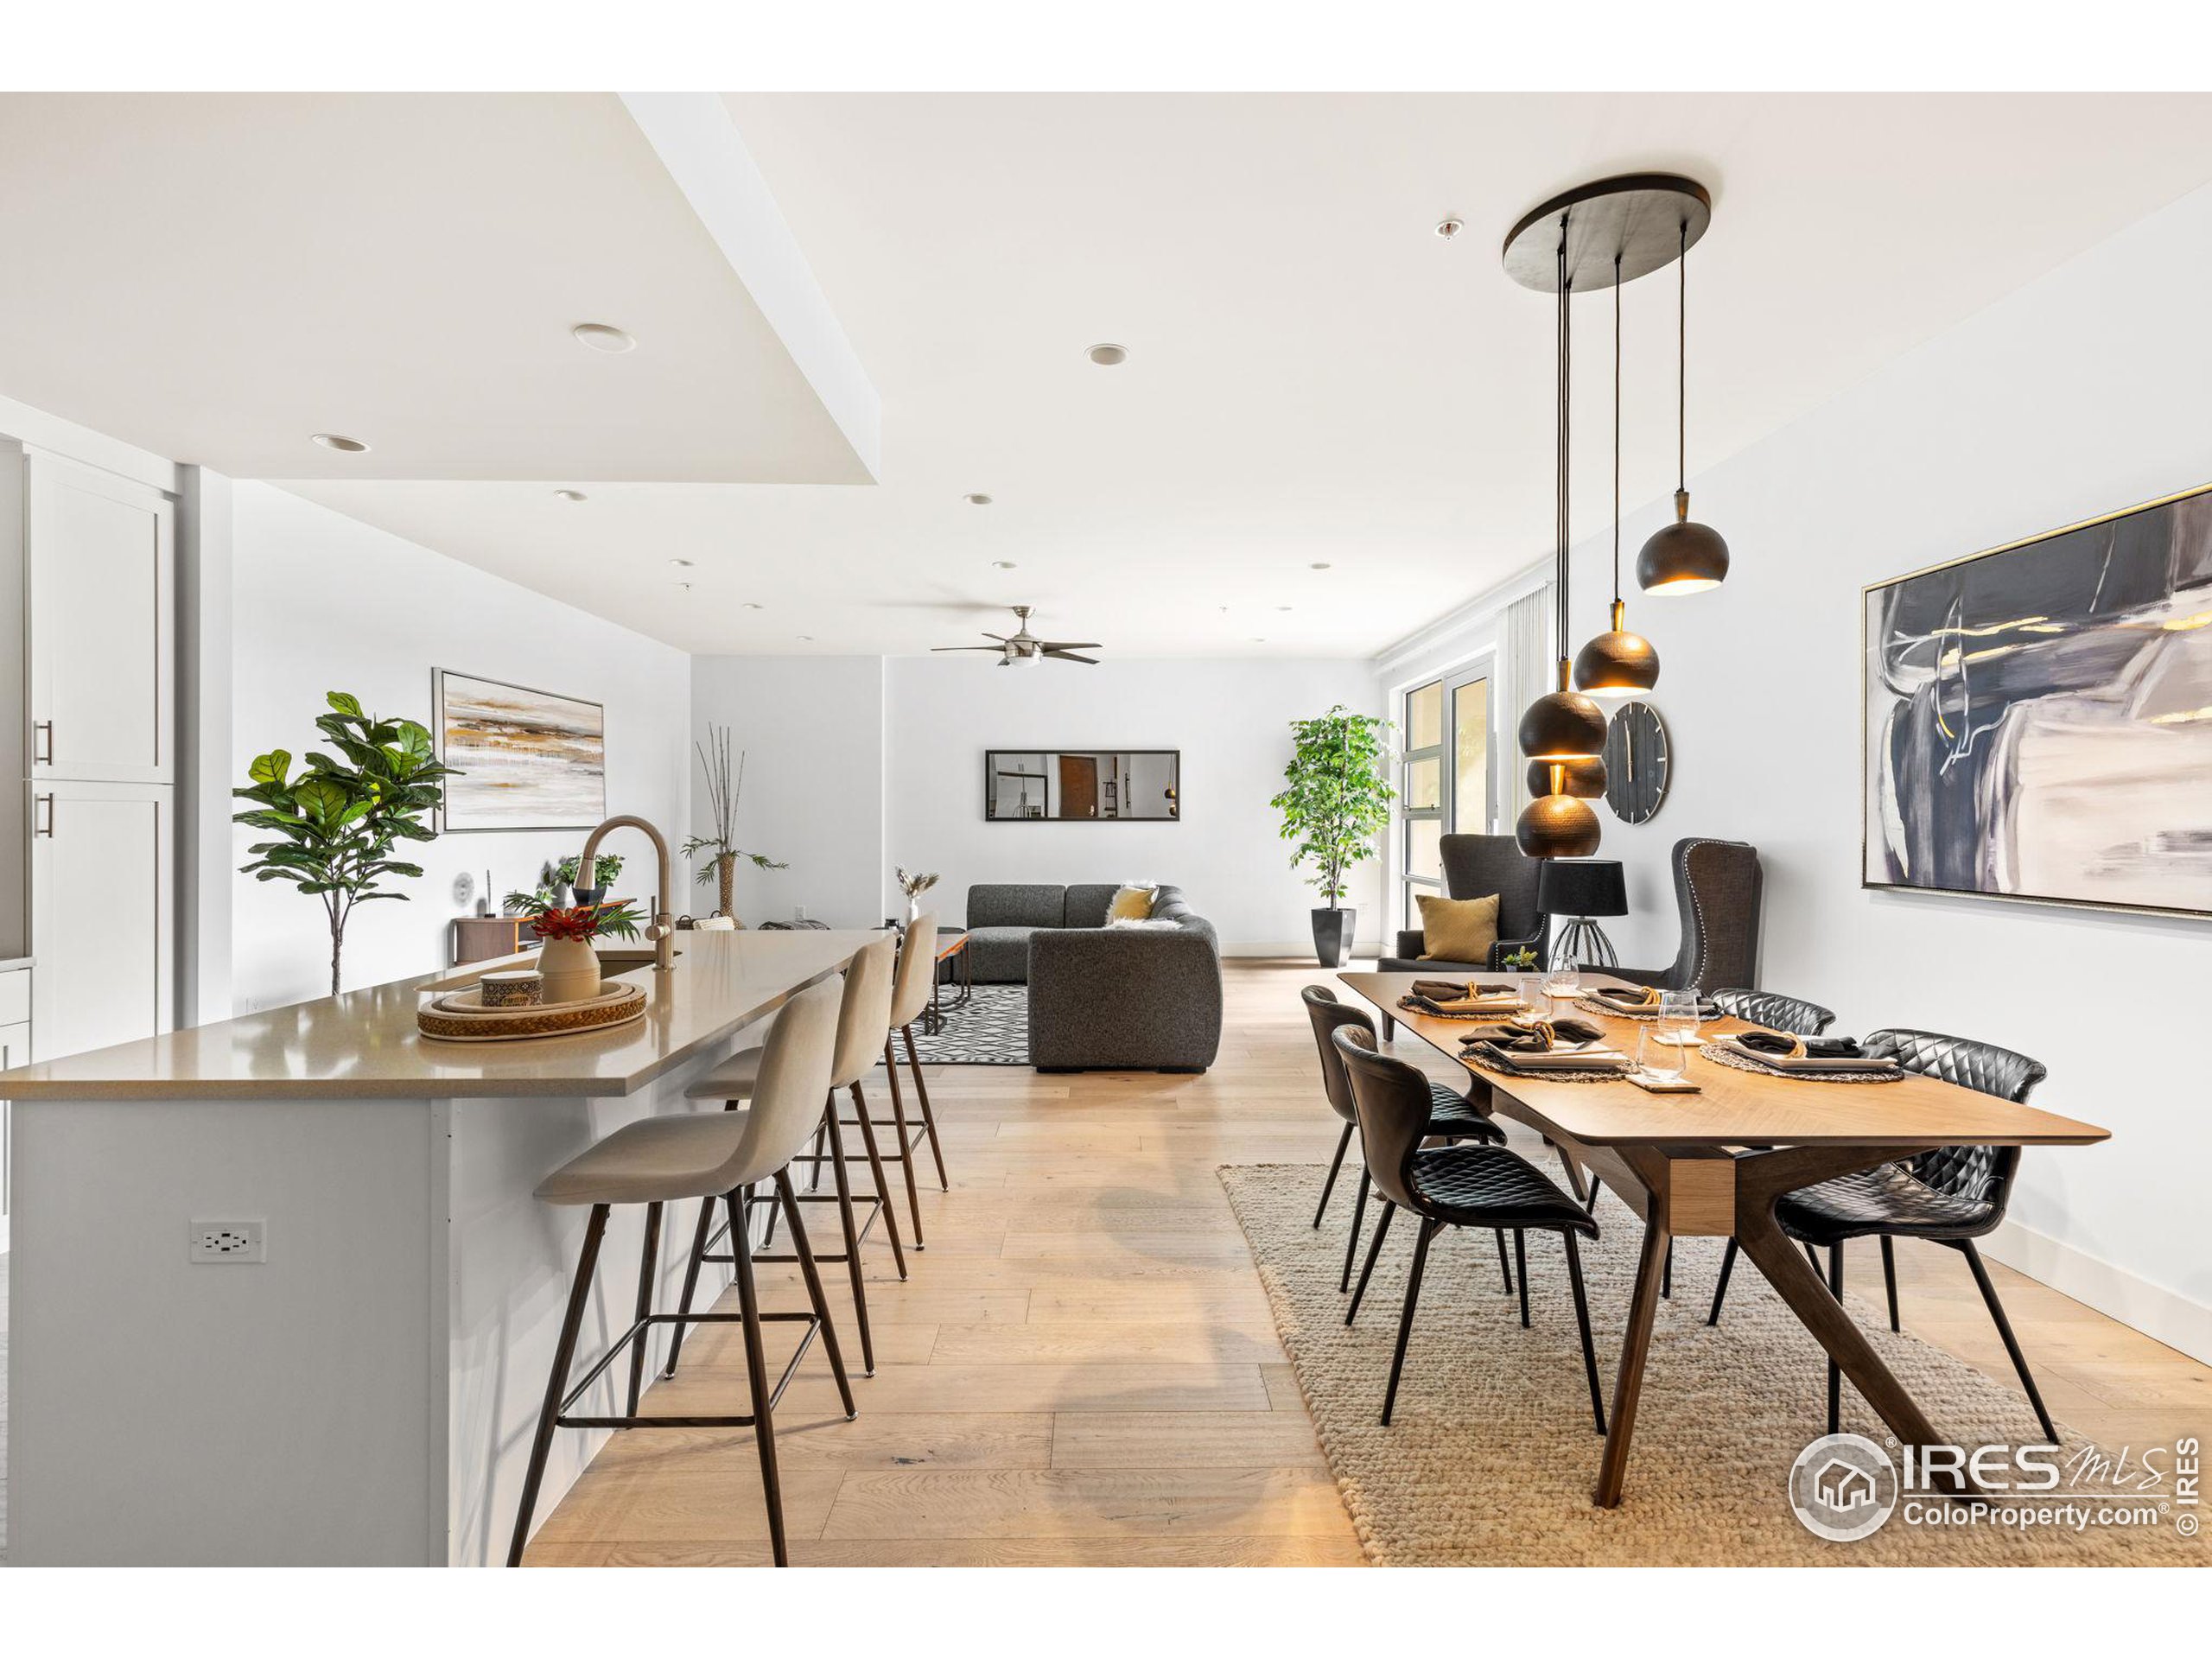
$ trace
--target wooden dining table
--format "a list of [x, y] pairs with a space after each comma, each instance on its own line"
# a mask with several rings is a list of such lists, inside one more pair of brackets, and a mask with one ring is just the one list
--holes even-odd
[[[1593, 1502], [1608, 1509], [1619, 1504], [1669, 1245], [1675, 1236], [1732, 1237], [1904, 1446], [1942, 1444], [1933, 1424], [1869, 1344], [1805, 1255], [1782, 1233], [1776, 1201], [1796, 1189], [1951, 1145], [2084, 1146], [2109, 1138], [2104, 1128], [1915, 1073], [1891, 1083], [1839, 1083], [1739, 1070], [1703, 1057], [1691, 1058], [1687, 1072], [1698, 1094], [1655, 1094], [1624, 1079], [1590, 1081], [1506, 1075], [1469, 1061], [1460, 1043], [1474, 1021], [1421, 1014], [1398, 1004], [1420, 976], [1410, 973], [1344, 972], [1338, 976], [1348, 988], [1486, 1084], [1495, 1112], [1535, 1128], [1609, 1188], [1643, 1220], [1643, 1236]], [[1634, 1059], [1640, 1020], [1599, 1013], [1580, 1001], [1558, 1007], [1603, 1027], [1611, 1044]], [[1699, 1031], [1704, 1039], [1753, 1028], [1739, 1020], [1707, 1020]], [[1585, 971], [1582, 989], [1632, 982]], [[1946, 1489], [1963, 1497], [1975, 1495], [1964, 1477], [1949, 1477]]]

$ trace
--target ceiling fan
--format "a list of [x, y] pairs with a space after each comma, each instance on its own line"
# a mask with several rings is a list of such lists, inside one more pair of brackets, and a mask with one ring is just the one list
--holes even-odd
[[931, 648], [937, 652], [995, 652], [1000, 654], [1000, 666], [1033, 667], [1046, 658], [1096, 665], [1099, 659], [1077, 654], [1079, 651], [1100, 649], [1096, 642], [1071, 642], [1039, 639], [1029, 632], [1028, 620], [1033, 607], [1026, 605], [1012, 606], [1019, 627], [1013, 636], [1001, 636], [983, 630], [986, 638], [999, 642], [990, 645], [969, 645]]

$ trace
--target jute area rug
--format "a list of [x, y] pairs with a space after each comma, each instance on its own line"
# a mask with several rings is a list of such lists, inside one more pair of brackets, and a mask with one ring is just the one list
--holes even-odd
[[[1219, 1173], [1249, 1243], [1327, 1459], [1371, 1561], [1391, 1565], [2205, 1565], [2203, 1547], [2177, 1536], [2171, 1516], [2133, 1529], [1905, 1525], [1902, 1510], [1870, 1538], [1843, 1544], [1816, 1538], [1795, 1518], [1785, 1490], [1791, 1462], [1826, 1429], [1825, 1354], [1748, 1261], [1738, 1261], [1719, 1326], [1705, 1325], [1722, 1241], [1677, 1241], [1672, 1300], [1662, 1303], [1644, 1380], [1623, 1505], [1607, 1512], [1589, 1501], [1602, 1443], [1593, 1428], [1562, 1249], [1556, 1235], [1528, 1236], [1532, 1328], [1522, 1330], [1489, 1234], [1448, 1229], [1432, 1245], [1393, 1426], [1377, 1423], [1416, 1230], [1403, 1215], [1395, 1222], [1356, 1328], [1342, 1324], [1349, 1299], [1337, 1290], [1354, 1181], [1342, 1179], [1320, 1230], [1310, 1226], [1325, 1170], [1320, 1166], [1224, 1166]], [[1862, 1328], [1942, 1432], [1963, 1445], [2039, 1440], [2036, 1421], [2014, 1379], [1992, 1379], [1911, 1335], [1891, 1335], [1878, 1312], [1855, 1303]], [[1609, 1408], [1642, 1227], [1633, 1214], [1608, 1193], [1599, 1208], [1602, 1237], [1582, 1245], [1602, 1382]], [[1888, 1431], [1846, 1382], [1841, 1427], [1890, 1447]], [[2069, 1456], [2088, 1445], [2060, 1425]]]

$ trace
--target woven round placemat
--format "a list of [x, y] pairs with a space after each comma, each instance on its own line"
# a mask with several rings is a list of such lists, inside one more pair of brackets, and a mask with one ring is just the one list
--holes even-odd
[[512, 1040], [570, 1034], [623, 1024], [643, 1016], [647, 999], [642, 987], [621, 986], [628, 995], [562, 1008], [514, 1008], [459, 1014], [442, 1013], [434, 1004], [417, 1008], [417, 1026], [423, 1036], [443, 1040], [482, 1042]]
[[1906, 1074], [1902, 1069], [1885, 1071], [1802, 1070], [1785, 1071], [1766, 1066], [1724, 1047], [1707, 1044], [1700, 1046], [1699, 1052], [1704, 1057], [1723, 1065], [1761, 1076], [1793, 1080], [1804, 1080], [1863, 1084], [1900, 1082]]
[[[1625, 1007], [1608, 1001], [1590, 993], [1582, 993], [1574, 999], [1578, 1005], [1590, 1011], [1611, 1016], [1639, 1020], [1656, 1020], [1661, 1017], [1662, 1010], [1658, 1003], [1639, 1007]], [[1701, 1021], [1722, 1017], [1717, 1009], [1709, 1005], [1701, 1005], [1699, 1016]]]

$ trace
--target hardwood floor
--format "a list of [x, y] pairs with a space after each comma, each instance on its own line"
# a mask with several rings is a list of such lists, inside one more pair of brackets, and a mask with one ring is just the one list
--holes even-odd
[[[926, 1249], [909, 1254], [911, 1281], [900, 1285], [880, 1244], [870, 1247], [878, 1374], [854, 1380], [861, 1414], [843, 1422], [823, 1363], [810, 1361], [776, 1419], [791, 1555], [795, 1564], [1356, 1565], [1362, 1559], [1215, 1170], [1219, 1163], [1325, 1162], [1340, 1127], [1321, 1100], [1311, 1033], [1296, 989], [1330, 977], [1307, 963], [1228, 963], [1228, 1027], [1217, 1065], [1203, 1077], [1107, 1074], [1046, 1077], [1013, 1068], [944, 1068], [929, 1074], [953, 1190], [923, 1185]], [[748, 1564], [768, 1559], [751, 1432], [670, 1430], [619, 1434], [544, 1524], [528, 1556], [534, 1565]], [[2053, 1413], [2110, 1446], [2167, 1441], [2212, 1421], [2212, 1370], [1993, 1262], [1992, 1270]], [[1961, 1259], [1951, 1250], [1901, 1243], [1897, 1250], [1905, 1327], [1998, 1377], [2012, 1374]], [[745, 1390], [733, 1326], [694, 1337], [681, 1377], [648, 1393], [646, 1411], [727, 1409]], [[1878, 1259], [1871, 1243], [1847, 1269], [1861, 1318], [1881, 1319]], [[769, 1306], [800, 1305], [792, 1268], [763, 1270]], [[1408, 1040], [1399, 1052], [1443, 1076], [1443, 1063]], [[1325, 1225], [1339, 1236], [1348, 1219], [1340, 1194]], [[1677, 1285], [1684, 1297], [1707, 1297], [1710, 1286]]]

